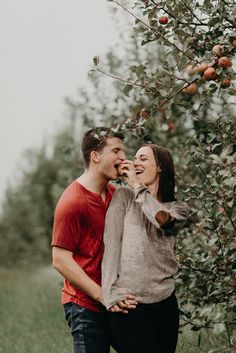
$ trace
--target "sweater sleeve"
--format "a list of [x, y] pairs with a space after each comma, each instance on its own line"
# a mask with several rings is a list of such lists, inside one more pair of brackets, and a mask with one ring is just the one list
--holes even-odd
[[[161, 203], [152, 196], [145, 185], [142, 185], [134, 190], [135, 198], [135, 202], [140, 203], [142, 211], [151, 223], [155, 225], [159, 229], [163, 231], [167, 235], [175, 235], [178, 233], [179, 229], [183, 227], [189, 215], [190, 210], [188, 206], [185, 202], [174, 201], [168, 203], [168, 207], [163, 203]], [[156, 214], [161, 211], [163, 211], [169, 214], [172, 219], [171, 222], [161, 227], [159, 223], [157, 222], [156, 218]]]
[[107, 309], [108, 309], [116, 303], [125, 299], [125, 291], [117, 287], [117, 282], [119, 275], [119, 267], [121, 247], [123, 233], [124, 221], [127, 206], [129, 195], [128, 196], [129, 190], [123, 187], [118, 189], [117, 189], [114, 195], [110, 204], [106, 215], [106, 219], [104, 235], [104, 243], [105, 247], [102, 264], [102, 285], [103, 297], [104, 303]]

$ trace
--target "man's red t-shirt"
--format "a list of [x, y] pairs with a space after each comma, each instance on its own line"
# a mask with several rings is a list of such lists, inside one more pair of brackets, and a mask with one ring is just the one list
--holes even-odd
[[[104, 202], [99, 194], [94, 193], [88, 190], [76, 181], [73, 181], [63, 193], [56, 207], [54, 218], [53, 236], [51, 245], [63, 248], [73, 252], [73, 258], [87, 274], [92, 279], [99, 285], [101, 285], [101, 264], [104, 248], [103, 237], [105, 222], [105, 214], [115, 189], [114, 185], [108, 184], [106, 192], [106, 200]], [[101, 311], [103, 306], [71, 284], [65, 278], [62, 293], [62, 304], [73, 302], [93, 311]]]

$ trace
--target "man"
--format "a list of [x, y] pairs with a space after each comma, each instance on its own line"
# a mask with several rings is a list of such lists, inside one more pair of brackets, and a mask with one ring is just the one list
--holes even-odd
[[[62, 292], [62, 302], [64, 306], [65, 314], [73, 339], [74, 353], [108, 353], [110, 349], [110, 340], [106, 312], [104, 308], [101, 287], [101, 263], [103, 252], [103, 235], [106, 211], [115, 189], [113, 185], [107, 183], [111, 180], [115, 180], [119, 177], [118, 166], [125, 158], [122, 134], [111, 134], [107, 128], [97, 128], [86, 132], [82, 142], [82, 150], [85, 167], [84, 173], [76, 180], [69, 185], [62, 195], [56, 207], [53, 231], [52, 248], [53, 266], [64, 276], [64, 286]], [[119, 310], [125, 314], [128, 309], [136, 308], [136, 301], [134, 296], [127, 294], [124, 301], [117, 303]]]

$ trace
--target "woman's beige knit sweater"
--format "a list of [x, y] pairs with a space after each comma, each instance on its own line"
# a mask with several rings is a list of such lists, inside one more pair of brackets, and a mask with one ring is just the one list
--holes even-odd
[[[135, 190], [128, 187], [121, 187], [117, 189], [113, 197], [107, 213], [104, 237], [105, 249], [102, 267], [102, 283], [104, 303], [107, 309], [125, 298], [124, 294], [127, 293], [135, 295], [139, 303], [153, 303], [158, 302], [168, 297], [174, 291], [174, 281], [173, 276], [178, 270], [178, 264], [175, 257], [175, 250], [176, 236], [178, 231], [184, 224], [189, 214], [189, 208], [186, 203], [177, 201], [161, 203], [151, 196], [149, 192], [145, 186], [141, 186]], [[155, 218], [156, 213], [162, 210], [168, 212], [174, 220], [168, 226], [161, 228]]]

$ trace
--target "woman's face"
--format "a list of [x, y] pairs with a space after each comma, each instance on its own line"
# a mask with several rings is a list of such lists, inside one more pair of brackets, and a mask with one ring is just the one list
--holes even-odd
[[134, 165], [136, 174], [139, 182], [148, 186], [152, 185], [156, 185], [158, 181], [158, 173], [160, 170], [159, 166], [157, 166], [154, 156], [153, 151], [150, 147], [146, 146], [142, 146], [137, 152], [134, 158]]

